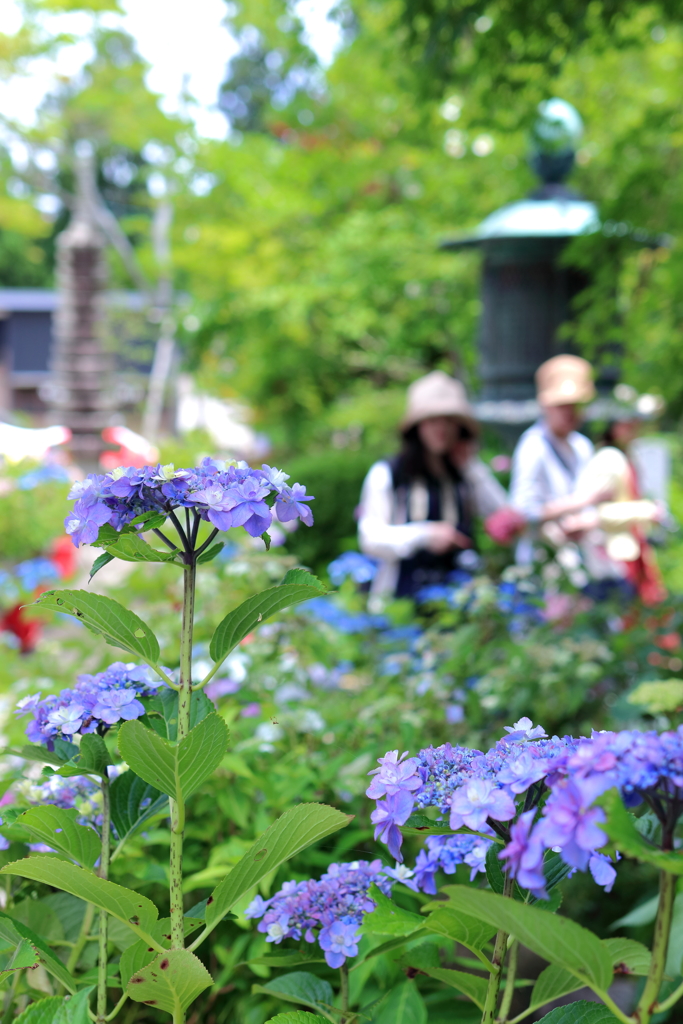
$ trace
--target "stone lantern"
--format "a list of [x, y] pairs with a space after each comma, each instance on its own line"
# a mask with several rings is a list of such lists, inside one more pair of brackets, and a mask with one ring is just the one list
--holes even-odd
[[[483, 422], [522, 426], [532, 421], [539, 411], [534, 398], [534, 372], [541, 363], [559, 352], [570, 350], [566, 342], [558, 340], [558, 328], [572, 316], [572, 300], [589, 283], [586, 275], [576, 269], [562, 265], [559, 257], [570, 240], [578, 235], [594, 233], [601, 229], [597, 207], [563, 184], [573, 166], [576, 147], [584, 128], [577, 110], [560, 98], [542, 102], [532, 133], [531, 164], [542, 182], [526, 199], [506, 205], [492, 213], [467, 237], [446, 241], [441, 248], [451, 250], [477, 247], [483, 252], [482, 309], [478, 340], [481, 388], [477, 411]], [[610, 390], [615, 380], [600, 380], [599, 390]]]
[[97, 469], [99, 456], [106, 446], [101, 437], [102, 429], [111, 424], [118, 398], [112, 357], [103, 347], [103, 303], [106, 280], [105, 243], [98, 221], [94, 158], [92, 149], [88, 143], [80, 142], [76, 154], [77, 187], [73, 212], [68, 226], [57, 238], [57, 284], [59, 301], [55, 324], [55, 337], [49, 393], [53, 415], [73, 432], [70, 447], [74, 460], [86, 470]]

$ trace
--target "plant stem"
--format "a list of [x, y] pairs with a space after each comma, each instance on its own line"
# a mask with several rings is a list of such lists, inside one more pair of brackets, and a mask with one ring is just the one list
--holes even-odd
[[514, 939], [509, 948], [508, 971], [502, 1000], [499, 1014], [497, 1019], [501, 1022], [506, 1022], [509, 1015], [514, 992], [517, 968], [518, 950], [518, 941]]
[[[482, 1019], [482, 1024], [492, 1024], [496, 1016], [496, 1010], [502, 975], [502, 970], [507, 950], [508, 933], [500, 929], [496, 936], [491, 964], [493, 969], [490, 974]], [[509, 898], [513, 895], [514, 881], [506, 872], [502, 896]]]
[[654, 1008], [654, 1012], [657, 1013], [663, 1012], [671, 1008], [683, 995], [683, 983], [681, 983], [668, 997], [660, 1002], [657, 1002]]
[[[181, 742], [189, 732], [192, 689], [192, 650], [196, 571], [195, 555], [191, 553], [186, 556], [187, 560], [184, 570], [184, 586], [180, 652], [180, 685], [178, 696], [177, 742]], [[178, 799], [171, 799], [170, 890], [171, 948], [176, 949], [184, 948], [183, 894], [182, 889], [183, 836], [185, 820], [185, 807], [179, 792]]]
[[[99, 949], [97, 999], [97, 1024], [105, 1024], [106, 1020], [107, 1000], [108, 916], [106, 910], [100, 910], [99, 919]], [[103, 777], [101, 784], [103, 803], [101, 835], [101, 849], [100, 864], [98, 873], [100, 878], [108, 879], [110, 856], [110, 841], [111, 819], [109, 781], [107, 777]]]
[[128, 1000], [128, 994], [124, 992], [116, 1005], [113, 1009], [108, 1015], [106, 1019], [107, 1021], [111, 1021], [115, 1019], [119, 1012]]
[[655, 1011], [656, 1003], [663, 977], [667, 954], [676, 887], [676, 876], [663, 871], [660, 874], [660, 889], [658, 910], [655, 925], [650, 969], [639, 1001], [633, 1017], [641, 1024], [647, 1024]]
[[345, 962], [340, 968], [340, 991], [341, 1011], [340, 1024], [345, 1024], [347, 1019], [346, 1015], [348, 1010], [349, 996], [349, 982], [348, 967]]
[[94, 916], [95, 908], [93, 904], [87, 903], [85, 907], [82, 925], [77, 939], [70, 954], [66, 964], [66, 968], [69, 973], [73, 973], [76, 968], [81, 955], [88, 941], [90, 941], [89, 933], [91, 928]]

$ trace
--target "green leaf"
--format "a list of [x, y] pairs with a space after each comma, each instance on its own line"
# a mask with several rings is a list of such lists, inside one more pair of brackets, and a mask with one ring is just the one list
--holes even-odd
[[353, 964], [350, 969], [352, 971], [359, 967], [367, 961], [399, 947], [408, 945], [414, 943], [419, 939], [424, 938], [428, 933], [425, 927], [413, 933], [408, 937], [401, 936], [390, 939], [371, 949], [364, 956], [361, 950], [358, 958], [355, 959]]
[[578, 1024], [615, 1024], [617, 1019], [603, 1004], [580, 1000], [564, 1006], [557, 1007], [541, 1018], [538, 1024]]
[[63, 997], [49, 997], [30, 1004], [18, 1017], [14, 1019], [13, 1024], [53, 1024], [64, 1003]]
[[483, 1011], [488, 985], [488, 979], [482, 978], [473, 974], [451, 969], [443, 968], [438, 961], [438, 954], [432, 945], [427, 946], [419, 946], [404, 956], [398, 963], [403, 967], [408, 967], [416, 969], [458, 990], [472, 1000]]
[[252, 992], [273, 995], [288, 1002], [297, 1003], [322, 1011], [326, 1019], [331, 1019], [327, 1011], [328, 1007], [332, 1005], [334, 998], [334, 994], [331, 986], [327, 981], [307, 972], [294, 972], [274, 979], [263, 985], [256, 985], [252, 986]]
[[347, 825], [352, 817], [324, 804], [301, 804], [289, 809], [256, 840], [253, 845], [215, 889], [209, 898], [206, 911], [207, 926], [211, 928], [252, 888], [266, 875], [307, 847]]
[[419, 813], [412, 813], [405, 824], [406, 825], [400, 826], [401, 833], [405, 835], [417, 835], [424, 838], [430, 835], [452, 835], [457, 834], [449, 826], [447, 822], [437, 822], [423, 814]]
[[[546, 881], [546, 889], [549, 893], [565, 878], [569, 871], [569, 867], [558, 854], [547, 850], [544, 859], [544, 874]], [[489, 884], [495, 893], [502, 894], [504, 887], [504, 876], [498, 854], [501, 848], [496, 843], [488, 848], [486, 859], [486, 873]], [[514, 898], [527, 903], [534, 903], [539, 902], [538, 898], [533, 896], [528, 890], [522, 889], [515, 883], [514, 888]], [[540, 900], [540, 906], [544, 909], [558, 910], [561, 901], [558, 893], [546, 900]]]
[[115, 544], [107, 545], [107, 553], [122, 560], [130, 562], [153, 562], [157, 563], [174, 561], [176, 553], [169, 549], [163, 550], [158, 550], [152, 547], [137, 533], [127, 533], [120, 535]]
[[618, 790], [614, 789], [602, 795], [598, 801], [607, 813], [607, 821], [601, 826], [618, 850], [639, 861], [652, 864], [659, 869], [674, 874], [683, 874], [683, 853], [664, 852], [650, 845], [636, 828], [633, 816], [626, 810]]
[[498, 858], [499, 848], [496, 844], [492, 844], [487, 851], [485, 863], [486, 876], [491, 889], [498, 894], [503, 894], [505, 881], [500, 860]]
[[[152, 948], [146, 940], [140, 940], [125, 947], [121, 955], [119, 966], [122, 988], [126, 988], [132, 976], [152, 963], [158, 953]], [[157, 921], [151, 930], [151, 935], [159, 944], [163, 948], [168, 948], [170, 944], [170, 918], [164, 918]], [[184, 921], [184, 931], [186, 936], [197, 930], [201, 926], [202, 921], [185, 916]]]
[[176, 1020], [200, 993], [213, 984], [213, 979], [199, 959], [187, 949], [177, 949], [158, 954], [152, 963], [138, 971], [131, 977], [126, 989], [132, 999], [163, 1010], [173, 1015]]
[[48, 591], [38, 597], [35, 604], [49, 610], [74, 616], [96, 635], [102, 635], [107, 643], [141, 657], [150, 665], [156, 665], [159, 659], [160, 650], [158, 642], [150, 627], [132, 612], [126, 609], [118, 602], [110, 598], [80, 590], [63, 590], [61, 591]]
[[614, 921], [610, 926], [610, 930], [622, 927], [639, 927], [650, 923], [655, 920], [659, 903], [659, 894], [640, 904], [624, 916]]
[[106, 551], [97, 557], [93, 563], [90, 570], [88, 583], [90, 582], [97, 573], [101, 569], [114, 560], [114, 556]]
[[[155, 696], [144, 700], [145, 706], [151, 712], [155, 712], [163, 718], [163, 728], [156, 728], [155, 716], [151, 714], [150, 719], [156, 731], [170, 741], [175, 742], [177, 738], [178, 708], [179, 695], [177, 691], [162, 686]], [[190, 700], [190, 729], [194, 728], [201, 721], [216, 710], [214, 705], [202, 690], [193, 690]]]
[[428, 1017], [425, 1005], [414, 981], [406, 981], [391, 990], [380, 1004], [373, 1018], [373, 1024], [427, 1024]]
[[22, 937], [15, 948], [13, 953], [6, 965], [0, 971], [0, 980], [4, 979], [18, 970], [27, 969], [31, 969], [38, 966], [40, 962], [37, 950], [28, 939]]
[[612, 963], [607, 949], [594, 934], [570, 920], [492, 893], [463, 886], [446, 886], [443, 891], [449, 898], [449, 909], [476, 917], [508, 932], [541, 957], [570, 971], [589, 985], [600, 991], [607, 991], [612, 979]]
[[448, 909], [448, 905], [441, 905], [436, 902], [428, 905], [424, 909], [436, 907], [429, 915], [423, 925], [430, 931], [456, 941], [474, 953], [489, 970], [493, 969], [490, 961], [481, 951], [495, 934], [497, 929], [493, 926], [466, 914], [456, 913]]
[[555, 964], [551, 964], [539, 974], [532, 991], [529, 1010], [536, 1009], [558, 998], [584, 987], [581, 980], [565, 969]]
[[651, 960], [651, 952], [641, 943], [631, 939], [620, 937], [616, 937], [603, 940], [603, 944], [607, 947], [615, 971], [620, 974], [625, 974], [646, 976], [649, 971]]
[[300, 567], [288, 570], [280, 585], [301, 585], [313, 587], [322, 594], [327, 593], [327, 587], [321, 580], [308, 570]]
[[[10, 750], [6, 750], [5, 753], [12, 754], [19, 756], [25, 759], [51, 765], [58, 768], [65, 764], [71, 757], [63, 757], [56, 751], [50, 752], [46, 748], [36, 744], [26, 744], [19, 751]], [[74, 749], [77, 754], [78, 748], [74, 744]]]
[[78, 764], [82, 772], [96, 774], [107, 777], [107, 769], [109, 764], [113, 763], [111, 756], [102, 737], [93, 733], [82, 736], [79, 749], [80, 753]]
[[362, 934], [377, 934], [399, 936], [406, 936], [424, 927], [424, 919], [415, 914], [403, 909], [382, 893], [374, 883], [370, 887], [368, 894], [376, 905], [375, 910], [365, 915], [363, 919], [362, 928]]
[[53, 1024], [90, 1024], [90, 1017], [88, 1012], [89, 1006], [89, 997], [93, 987], [80, 990], [67, 1000], [62, 1002], [61, 1008], [54, 1018]]
[[[76, 982], [59, 959], [54, 955], [52, 951], [42, 938], [21, 922], [12, 918], [6, 914], [0, 911], [0, 938], [14, 945], [18, 943], [22, 938], [26, 939], [37, 949], [40, 961], [48, 972], [60, 982], [70, 992], [74, 992], [76, 988]], [[53, 864], [59, 862], [52, 860]]]
[[313, 952], [303, 951], [286, 952], [279, 954], [275, 953], [251, 958], [247, 963], [277, 968], [291, 967], [314, 962], [325, 962], [324, 957]]
[[269, 1019], [265, 1024], [326, 1024], [326, 1019], [316, 1014], [311, 1013], [307, 1011], [292, 1011], [279, 1014], [274, 1017]]
[[[325, 592], [322, 584], [311, 574], [301, 570], [290, 570], [282, 584], [254, 596], [235, 608], [218, 624], [210, 643], [210, 655], [213, 661], [219, 663], [262, 621], [271, 615], [286, 608], [320, 595]], [[296, 582], [287, 582], [292, 573], [298, 574], [294, 578]]]
[[131, 520], [128, 526], [132, 528], [139, 525], [144, 525], [146, 531], [157, 529], [163, 526], [167, 518], [166, 514], [158, 512], [151, 511], [141, 514]]
[[260, 536], [263, 541], [265, 545], [266, 551], [270, 551], [272, 541], [270, 534], [265, 530]]
[[54, 849], [62, 852], [85, 868], [92, 868], [101, 853], [101, 841], [99, 835], [91, 828], [76, 823], [78, 813], [76, 809], [62, 809], [52, 805], [46, 804], [30, 808], [18, 817], [17, 823], [28, 831], [36, 842], [44, 843]]
[[[124, 772], [111, 783], [110, 794], [112, 822], [121, 843], [126, 840], [145, 822], [164, 809], [167, 804], [167, 797], [138, 776], [130, 769]], [[149, 801], [144, 808], [140, 805]]]
[[228, 742], [228, 729], [221, 716], [213, 712], [196, 725], [181, 742], [173, 746], [137, 720], [125, 722], [119, 730], [118, 744], [121, 755], [138, 776], [157, 789], [173, 798], [186, 801], [189, 797], [213, 772], [221, 761], [226, 751]]
[[222, 541], [211, 546], [197, 558], [197, 564], [205, 564], [211, 562], [220, 552], [225, 546]]
[[136, 892], [114, 883], [100, 878], [88, 870], [51, 857], [37, 855], [13, 862], [0, 869], [1, 874], [16, 875], [46, 884], [70, 893], [104, 910], [127, 925], [139, 937], [148, 933], [158, 918], [158, 910], [150, 900]]

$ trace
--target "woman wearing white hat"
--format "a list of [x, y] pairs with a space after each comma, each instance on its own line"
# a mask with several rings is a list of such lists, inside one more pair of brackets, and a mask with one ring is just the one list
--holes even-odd
[[473, 522], [475, 516], [488, 516], [508, 502], [505, 491], [485, 465], [473, 454], [479, 428], [462, 384], [442, 371], [435, 371], [415, 382], [409, 387], [406, 413], [400, 425], [403, 442], [400, 454], [390, 461], [380, 461], [371, 467], [362, 489], [359, 517], [359, 541], [362, 552], [381, 561], [371, 589], [373, 594], [413, 596], [425, 586], [445, 583], [456, 567], [459, 554], [474, 547]]

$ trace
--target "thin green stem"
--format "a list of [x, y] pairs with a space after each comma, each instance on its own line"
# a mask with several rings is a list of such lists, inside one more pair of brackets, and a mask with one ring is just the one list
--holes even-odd
[[508, 970], [501, 1005], [497, 1020], [503, 1022], [507, 1021], [509, 1015], [515, 988], [515, 983], [517, 970], [518, 950], [519, 943], [516, 939], [510, 944], [508, 958]]
[[66, 968], [69, 973], [73, 973], [77, 966], [83, 951], [87, 943], [90, 939], [89, 933], [94, 918], [95, 908], [93, 904], [87, 903], [85, 907], [83, 919], [80, 931], [66, 964]]
[[340, 995], [341, 1011], [340, 1024], [344, 1024], [347, 1020], [347, 1015], [349, 999], [349, 969], [345, 962], [340, 968]]
[[[108, 916], [106, 910], [100, 910], [99, 919], [99, 949], [96, 1020], [98, 1024], [105, 1024], [107, 1008]], [[109, 781], [107, 777], [102, 777], [101, 789], [103, 800], [101, 835], [101, 853], [98, 873], [100, 878], [104, 879], [108, 878], [110, 860], [110, 848], [111, 814]]]
[[683, 995], [683, 981], [667, 998], [660, 1002], [656, 1003], [654, 1010], [655, 1013], [663, 1012], [671, 1008]]
[[[184, 586], [180, 652], [180, 687], [178, 693], [178, 709], [177, 742], [181, 742], [189, 732], [192, 689], [192, 655], [196, 570], [195, 558], [193, 553], [184, 570]], [[176, 799], [170, 799], [171, 822], [170, 873], [171, 949], [184, 949], [184, 914], [182, 885], [183, 873], [183, 835], [185, 820], [185, 808], [179, 791]]]
[[660, 874], [660, 888], [658, 909], [653, 938], [651, 965], [642, 993], [634, 1014], [635, 1019], [641, 1024], [647, 1024], [654, 1013], [663, 978], [669, 941], [676, 887], [676, 876], [663, 871]]
[[115, 1019], [119, 1012], [125, 1004], [128, 999], [128, 994], [124, 992], [123, 994], [111, 1012], [107, 1016], [106, 1020], [111, 1021]]
[[[496, 1011], [502, 976], [502, 971], [507, 949], [508, 933], [501, 929], [497, 933], [495, 940], [493, 954], [491, 960], [492, 970], [489, 978], [482, 1020], [482, 1024], [492, 1024], [496, 1016]], [[514, 880], [506, 873], [504, 883], [503, 896], [509, 898], [513, 895]]]

